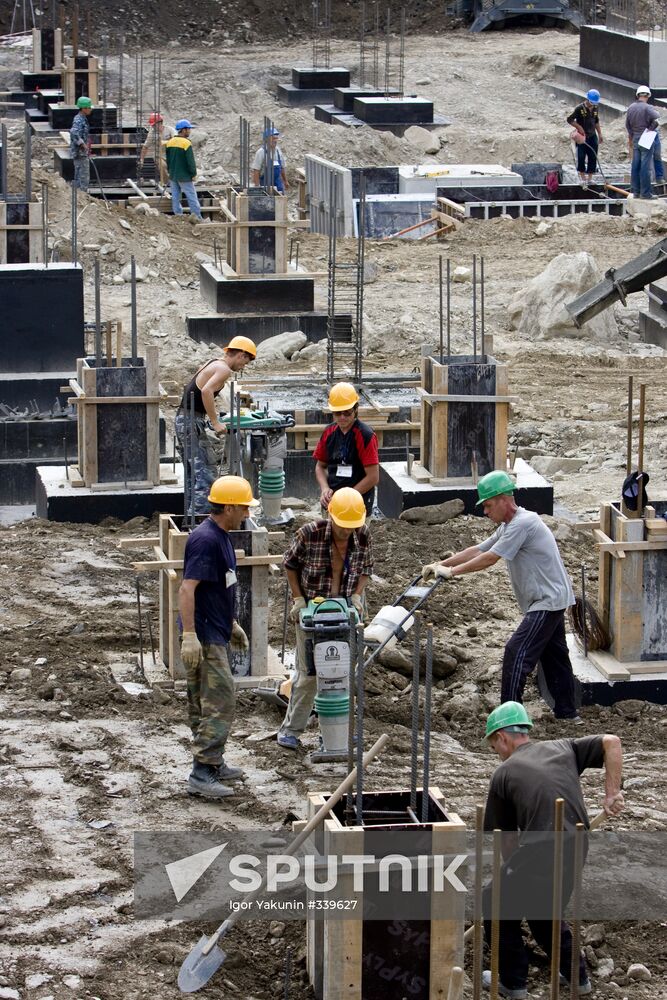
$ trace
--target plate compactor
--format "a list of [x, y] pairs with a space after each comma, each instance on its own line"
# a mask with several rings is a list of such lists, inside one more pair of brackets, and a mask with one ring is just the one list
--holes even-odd
[[359, 620], [357, 611], [346, 597], [314, 598], [301, 610], [297, 626], [302, 634], [307, 673], [317, 678], [317, 693], [313, 704], [319, 720], [321, 747], [311, 753], [312, 763], [347, 760], [350, 723], [350, 691], [354, 670], [355, 630]]

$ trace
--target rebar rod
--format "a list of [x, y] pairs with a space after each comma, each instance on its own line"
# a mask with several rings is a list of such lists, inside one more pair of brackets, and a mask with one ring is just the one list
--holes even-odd
[[7, 132], [7, 127], [4, 122], [0, 127], [0, 140], [1, 144], [0, 153], [0, 198], [6, 202], [8, 199], [8, 171], [7, 167], [8, 155]]
[[424, 716], [423, 739], [423, 769], [421, 822], [426, 823], [428, 819], [430, 773], [431, 710], [433, 670], [433, 625], [427, 627], [426, 642], [425, 680], [424, 689]]
[[156, 661], [155, 648], [150, 612], [147, 612], [146, 618], [150, 644], [151, 649], [151, 653], [153, 665], [156, 665]]
[[45, 268], [48, 267], [48, 228], [49, 224], [48, 217], [48, 186], [47, 182], [42, 182], [41, 186], [42, 208], [42, 229], [43, 251], [43, 261]]
[[[639, 415], [637, 472], [642, 474], [644, 462], [644, 443], [645, 421], [645, 409], [646, 387], [645, 383], [640, 383], [639, 390]], [[638, 501], [637, 509], [641, 516], [643, 509], [643, 501], [644, 497], [643, 480], [638, 481]]]
[[400, 32], [399, 65], [398, 76], [398, 97], [402, 99], [404, 92], [404, 76], [405, 54], [406, 13], [405, 6], [401, 9]]
[[501, 887], [501, 875], [502, 855], [501, 851], [502, 837], [502, 831], [494, 828], [493, 835], [493, 869], [491, 899], [491, 972], [490, 995], [491, 1000], [498, 1000], [499, 994], [499, 961], [500, 927]]
[[564, 799], [558, 797], [555, 802], [554, 821], [554, 849], [553, 872], [551, 968], [551, 982], [550, 991], [551, 1000], [559, 1000], [559, 989], [561, 942], [563, 884], [563, 845]]
[[133, 254], [131, 257], [131, 365], [135, 366], [138, 365], [137, 328], [137, 291], [136, 268], [136, 262]]
[[364, 715], [364, 629], [363, 624], [359, 623], [356, 630], [357, 642], [356, 685], [357, 694], [356, 699], [356, 734], [357, 738], [356, 755], [356, 768], [357, 772], [356, 787], [356, 826], [363, 826], [363, 792], [364, 778], [363, 755]]
[[584, 860], [585, 834], [584, 824], [578, 822], [575, 829], [574, 846], [574, 878], [572, 898], [572, 918], [571, 923], [572, 945], [570, 979], [570, 1000], [579, 1000], [580, 991], [581, 914], [582, 892], [582, 876]]
[[361, 0], [360, 9], [360, 37], [359, 60], [359, 83], [362, 90], [365, 86], [365, 47], [366, 17], [366, 5], [365, 0]]
[[446, 304], [447, 326], [447, 358], [451, 357], [451, 263], [449, 257], [447, 260], [447, 272], [446, 279], [447, 283], [446, 292]]
[[67, 446], [67, 439], [66, 434], [63, 438], [64, 465], [65, 469], [66, 480], [69, 481], [70, 476], [69, 475], [68, 451]]
[[419, 698], [420, 658], [421, 652], [420, 641], [421, 617], [419, 613], [415, 613], [413, 629], [413, 660], [411, 701], [412, 705], [411, 730], [411, 773], [410, 796], [410, 806], [415, 812], [417, 808], [418, 745], [419, 725]]
[[477, 803], [475, 813], [475, 867], [473, 919], [474, 923], [473, 950], [473, 974], [472, 978], [473, 992], [473, 1000], [481, 1000], [482, 992], [483, 946], [483, 921], [482, 906], [483, 884], [484, 805]]
[[32, 143], [31, 138], [32, 134], [30, 125], [27, 121], [24, 126], [24, 167], [25, 201], [30, 203], [32, 194]]
[[385, 97], [388, 97], [390, 86], [390, 39], [391, 15], [390, 8], [387, 7], [385, 27], [385, 70], [384, 85]]
[[481, 344], [481, 352], [483, 356], [485, 352], [484, 340], [485, 334], [485, 265], [484, 258], [482, 255], [480, 258], [480, 322]]
[[286, 647], [289, 600], [289, 594], [290, 592], [289, 583], [286, 579], [285, 584], [283, 606], [283, 622], [282, 633], [281, 652], [280, 656], [281, 662], [284, 668]]
[[189, 515], [190, 529], [194, 528], [195, 524], [196, 481], [195, 458], [195, 416], [194, 391], [190, 395], [190, 464], [188, 472], [190, 481], [189, 488], [190, 498]]
[[95, 258], [94, 267], [94, 288], [95, 310], [95, 366], [100, 368], [101, 362], [101, 354], [102, 350], [101, 341], [101, 315], [100, 292], [100, 269], [99, 260]]
[[440, 364], [444, 364], [444, 341], [443, 337], [444, 333], [443, 296], [443, 259], [441, 254], [439, 257], [439, 356]]
[[588, 629], [586, 609], [586, 567], [583, 562], [581, 565], [581, 580], [582, 602], [583, 650], [584, 654], [584, 658], [588, 658]]
[[633, 416], [633, 377], [631, 374], [628, 378], [627, 435], [626, 456], [626, 475], [630, 475], [632, 470], [632, 448]]
[[286, 950], [285, 958], [284, 983], [283, 1000], [289, 1000], [291, 989], [292, 954], [292, 950], [290, 946]]
[[143, 631], [140, 583], [138, 574], [135, 578], [135, 583], [137, 603], [137, 607], [139, 631], [139, 643], [140, 665], [143, 673], [144, 667], [144, 654]]
[[78, 221], [77, 214], [78, 210], [77, 205], [77, 188], [74, 182], [72, 185], [72, 223], [71, 246], [71, 251], [72, 263], [76, 265], [78, 258], [78, 238], [77, 233]]
[[[355, 666], [358, 658], [357, 647], [357, 635], [356, 626], [352, 614], [350, 614], [349, 625], [349, 634], [350, 652], [348, 678], [348, 694], [349, 698], [348, 715], [347, 760], [347, 770], [349, 774], [354, 769], [355, 759], [355, 748], [354, 744], [355, 726]], [[346, 797], [346, 815], [349, 821], [353, 815], [352, 786], [349, 787]]]
[[473, 305], [473, 354], [474, 362], [477, 363], [477, 255], [473, 253], [473, 275], [472, 279]]
[[355, 380], [361, 382], [363, 375], [363, 321], [364, 299], [365, 269], [366, 208], [366, 185], [365, 176], [362, 172], [359, 188], [359, 230], [357, 244], [357, 268], [355, 334]]
[[124, 35], [121, 33], [119, 44], [119, 58], [118, 81], [117, 113], [118, 117], [118, 126], [122, 131], [123, 121], [123, 76], [124, 48]]

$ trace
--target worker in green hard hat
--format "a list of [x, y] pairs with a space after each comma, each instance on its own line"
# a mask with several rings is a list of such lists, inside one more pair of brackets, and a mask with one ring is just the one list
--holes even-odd
[[[587, 768], [605, 768], [604, 812], [610, 816], [617, 816], [623, 808], [621, 740], [612, 734], [534, 742], [529, 737], [533, 724], [523, 704], [509, 700], [493, 710], [487, 718], [485, 740], [502, 761], [491, 778], [484, 815], [484, 831], [501, 830], [503, 862], [500, 879], [499, 995], [516, 1000], [526, 999], [529, 956], [524, 944], [520, 921], [525, 918], [537, 943], [550, 958], [552, 949], [553, 879], [555, 800], [564, 799], [563, 871], [561, 919], [570, 898], [574, 882], [574, 833], [577, 823], [590, 826], [579, 775]], [[562, 920], [560, 935], [560, 987], [568, 987], [572, 968], [572, 936], [568, 925]], [[492, 886], [490, 882], [484, 889], [482, 905], [487, 941], [491, 941], [491, 908]], [[592, 992], [583, 955], [579, 957], [579, 996]], [[483, 986], [490, 988], [491, 972], [484, 971]]]
[[460, 552], [423, 567], [422, 574], [425, 581], [439, 576], [450, 579], [490, 568], [502, 558], [506, 561], [514, 593], [524, 618], [506, 644], [502, 664], [501, 701], [521, 702], [527, 678], [540, 660], [547, 684], [554, 700], [555, 717], [582, 724], [575, 703], [574, 678], [565, 635], [564, 611], [575, 602], [572, 585], [563, 563], [553, 534], [537, 514], [517, 505], [514, 498], [515, 484], [506, 471], [496, 470], [482, 477], [478, 484], [478, 507], [482, 505], [484, 513], [498, 527], [489, 538]]
[[78, 111], [73, 120], [70, 130], [70, 154], [74, 167], [73, 186], [87, 192], [89, 187], [90, 171], [90, 128], [88, 119], [92, 112], [92, 100], [86, 96], [78, 97], [76, 104]]

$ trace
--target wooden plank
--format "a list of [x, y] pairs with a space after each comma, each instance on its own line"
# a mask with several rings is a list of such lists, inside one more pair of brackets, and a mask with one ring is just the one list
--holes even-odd
[[306, 446], [305, 436], [304, 432], [311, 429], [316, 429], [320, 427], [324, 430], [325, 425], [306, 425], [305, 418], [306, 411], [302, 409], [294, 410], [296, 425], [287, 432], [293, 434], [293, 448], [296, 450], [304, 450]]
[[624, 663], [623, 666], [629, 671], [630, 675], [645, 674], [658, 674], [663, 673], [667, 674], [667, 660], [659, 660], [641, 661], [629, 663]]
[[[117, 543], [116, 547], [121, 550], [144, 547], [154, 547], [160, 545], [160, 540], [159, 536], [143, 536], [145, 537], [129, 538], [122, 539]], [[170, 515], [159, 515], [162, 517]]]
[[[445, 882], [444, 892], [432, 893], [431, 902], [429, 1000], [446, 1000], [452, 969], [456, 966], [463, 967], [463, 939], [465, 912], [465, 892], [458, 893], [449, 882]], [[432, 854], [447, 855], [465, 854], [465, 825], [456, 813], [447, 813], [448, 823], [433, 823], [431, 848]]]
[[446, 208], [448, 214], [450, 212], [463, 218], [465, 218], [465, 208], [457, 203], [445, 197], [438, 197], [436, 200], [438, 204]]
[[[79, 451], [79, 470], [87, 487], [98, 481], [97, 425], [97, 407], [93, 402], [81, 408], [78, 414], [78, 420], [82, 427], [82, 440], [83, 456]], [[96, 371], [86, 366], [82, 368], [81, 375], [83, 392], [92, 399], [96, 399]]]
[[431, 403], [445, 402], [454, 403], [454, 402], [475, 404], [484, 403], [503, 403], [508, 404], [517, 401], [518, 397], [514, 396], [459, 394], [449, 394], [426, 393], [421, 388], [417, 388], [417, 392], [426, 402]]
[[[146, 411], [146, 475], [156, 486], [160, 484], [160, 457], [159, 434], [159, 402], [147, 402]], [[144, 352], [146, 371], [146, 388], [147, 400], [151, 398], [161, 400], [158, 359], [160, 350], [155, 346], [147, 346]]]
[[[175, 574], [169, 580], [169, 600], [170, 604], [169, 625], [169, 667], [172, 678], [179, 679], [187, 676], [186, 668], [181, 659], [180, 653], [179, 632], [177, 624], [178, 612], [178, 591], [182, 578], [182, 570], [172, 569], [166, 572]], [[168, 530], [167, 548], [166, 553], [168, 560], [173, 561], [180, 560], [182, 565], [188, 534], [172, 527]]]
[[[623, 562], [616, 561], [615, 565], [613, 587], [614, 619], [611, 652], [622, 663], [626, 661], [639, 661], [642, 650], [643, 557], [643, 551], [627, 551]], [[639, 520], [631, 520], [618, 518], [617, 529], [620, 542], [628, 542], [639, 541], [643, 534], [643, 521]]]
[[90, 394], [84, 392], [83, 395], [78, 395], [70, 400], [72, 403], [97, 404], [158, 404], [163, 401], [161, 395], [157, 394], [150, 396], [105, 396], [101, 397], [95, 396], [94, 392]]
[[[166, 573], [161, 573], [158, 578], [159, 606], [159, 642], [160, 656], [170, 670], [169, 646], [170, 626], [169, 579]], [[155, 540], [154, 551], [155, 555], [160, 550], [166, 559], [166, 552], [168, 545], [168, 533], [173, 524], [170, 514], [159, 514], [159, 537]]]
[[627, 680], [631, 677], [629, 670], [607, 651], [596, 650], [588, 652], [588, 658], [593, 664], [603, 675], [608, 681]]
[[[497, 403], [495, 410], [494, 469], [505, 469], [507, 461], [508, 435], [509, 411], [509, 404]], [[507, 366], [498, 364], [496, 368], [496, 393], [502, 396], [507, 396], [508, 390], [508, 379]]]
[[[413, 431], [419, 429], [419, 423], [410, 421], [384, 422], [379, 423], [373, 420], [366, 420], [375, 432], [379, 430]], [[287, 432], [295, 434], [310, 433], [322, 433], [331, 424], [309, 424], [297, 422], [293, 427], [287, 428]], [[295, 411], [295, 418], [299, 419], [299, 414], [306, 412], [304, 411]]]
[[[317, 997], [322, 997], [323, 962], [324, 956], [323, 942], [324, 938], [324, 921], [310, 916], [306, 920], [306, 968], [309, 980]], [[327, 798], [321, 793], [310, 793], [308, 799], [307, 819], [311, 820], [321, 806], [325, 804]], [[316, 849], [321, 853], [323, 849], [323, 843], [324, 831], [320, 828], [312, 834]], [[314, 894], [307, 889], [307, 900], [314, 898]]]
[[432, 388], [435, 395], [442, 395], [442, 400], [434, 404], [430, 399], [425, 400], [431, 413], [431, 445], [428, 468], [433, 477], [446, 477], [448, 472], [449, 456], [448, 451], [448, 418], [449, 414], [448, 405], [450, 401], [447, 395], [449, 376], [449, 367], [432, 359]]
[[[323, 979], [322, 1000], [362, 1000], [362, 986], [363, 970], [362, 957], [363, 935], [363, 920], [361, 916], [357, 919], [325, 919], [323, 939]], [[341, 828], [336, 820], [324, 820], [324, 839], [326, 855], [364, 855], [364, 830], [360, 827]], [[363, 909], [363, 893], [354, 891], [353, 872], [338, 875], [336, 897], [342, 899], [357, 899], [355, 912], [361, 913]]]
[[[605, 629], [610, 632], [610, 592], [611, 558], [603, 551], [599, 551], [598, 582], [598, 609]], [[593, 528], [608, 537], [611, 530], [611, 503], [607, 502], [600, 506], [600, 528]]]

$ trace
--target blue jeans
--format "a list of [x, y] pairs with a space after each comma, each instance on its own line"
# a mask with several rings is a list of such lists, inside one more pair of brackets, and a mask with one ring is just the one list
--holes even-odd
[[181, 203], [181, 192], [185, 194], [186, 200], [191, 213], [203, 222], [200, 206], [193, 181], [179, 181], [172, 179], [170, 181], [172, 197], [172, 207], [174, 215], [183, 215]]
[[662, 158], [660, 135], [658, 131], [653, 144], [654, 164], [656, 182], [662, 182], [665, 178], [665, 173], [664, 164]]
[[648, 198], [652, 197], [651, 182], [651, 169], [653, 162], [654, 154], [653, 149], [647, 149], [638, 145], [638, 138], [633, 139], [633, 155], [631, 171], [631, 187], [632, 193], [635, 197]]

